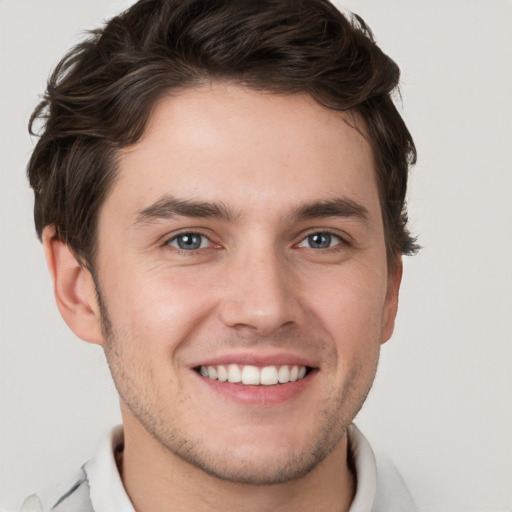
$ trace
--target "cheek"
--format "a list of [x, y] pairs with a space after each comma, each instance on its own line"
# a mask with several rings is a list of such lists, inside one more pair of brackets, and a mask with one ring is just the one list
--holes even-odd
[[118, 336], [123, 338], [125, 343], [136, 342], [138, 350], [142, 344], [151, 344], [152, 350], [161, 353], [174, 349], [191, 335], [212, 307], [212, 297], [202, 280], [180, 276], [179, 273], [145, 271], [133, 271], [126, 278], [111, 284], [109, 302], [111, 319]]
[[381, 273], [367, 269], [352, 268], [340, 270], [330, 274], [323, 279], [325, 286], [319, 286], [318, 275], [315, 281], [316, 286], [307, 286], [309, 306], [337, 347], [342, 359], [358, 352], [363, 352], [374, 346], [379, 346], [383, 307], [385, 298], [386, 280]]

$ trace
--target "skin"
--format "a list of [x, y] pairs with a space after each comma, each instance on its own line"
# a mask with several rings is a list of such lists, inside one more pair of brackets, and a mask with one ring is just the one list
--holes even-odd
[[[381, 344], [391, 337], [397, 306], [402, 263], [388, 270], [382, 219], [371, 149], [366, 139], [340, 114], [320, 106], [306, 95], [271, 95], [219, 82], [161, 99], [154, 110], [141, 141], [119, 154], [119, 175], [100, 212], [95, 278], [78, 264], [67, 246], [57, 239], [51, 226], [44, 231], [44, 243], [60, 312], [79, 337], [103, 346], [120, 396], [125, 432], [122, 480], [137, 511], [234, 510], [257, 511], [348, 510], [356, 486], [347, 461], [346, 430], [363, 403], [374, 379]], [[313, 369], [296, 392], [276, 400], [270, 389], [248, 387], [248, 397], [234, 397], [197, 374], [196, 367], [219, 358], [261, 362], [299, 359]], [[179, 201], [213, 205], [215, 213], [178, 215], [168, 210]], [[200, 233], [201, 248], [194, 250], [179, 249], [178, 234]], [[330, 233], [330, 242], [318, 248], [308, 235]], [[331, 201], [338, 205], [334, 212], [317, 207]], [[309, 209], [310, 216], [298, 215], [305, 205], [318, 205]]]

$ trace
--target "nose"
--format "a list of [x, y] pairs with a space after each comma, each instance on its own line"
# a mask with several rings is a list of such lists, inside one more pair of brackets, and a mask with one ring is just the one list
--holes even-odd
[[226, 326], [240, 330], [247, 330], [262, 336], [268, 336], [283, 328], [293, 326], [299, 322], [302, 314], [302, 310], [298, 294], [299, 282], [294, 276], [293, 267], [273, 250], [268, 250], [250, 254], [240, 258], [230, 266], [226, 280], [221, 307], [221, 318]]

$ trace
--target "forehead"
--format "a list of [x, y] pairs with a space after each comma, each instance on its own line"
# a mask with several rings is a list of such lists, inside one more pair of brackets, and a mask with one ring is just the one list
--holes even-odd
[[358, 202], [371, 203], [366, 208], [373, 209], [378, 198], [371, 147], [361, 131], [362, 121], [349, 113], [339, 113], [321, 106], [306, 94], [281, 95], [254, 91], [234, 85], [215, 83], [208, 86], [188, 89], [177, 94], [163, 97], [154, 107], [143, 136], [137, 144], [122, 151], [119, 160], [119, 173], [105, 207], [112, 204], [134, 214], [165, 195], [227, 203], [234, 209], [242, 212], [264, 207], [268, 213], [293, 207], [294, 203], [330, 199], [341, 195]]

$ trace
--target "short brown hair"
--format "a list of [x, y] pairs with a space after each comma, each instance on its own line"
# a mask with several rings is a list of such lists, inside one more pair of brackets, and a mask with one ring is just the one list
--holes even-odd
[[69, 245], [81, 262], [92, 268], [96, 246], [96, 229], [99, 210], [115, 180], [117, 170], [116, 156], [119, 149], [136, 143], [143, 133], [152, 108], [158, 98], [170, 91], [199, 85], [211, 80], [229, 81], [252, 89], [277, 93], [307, 93], [324, 106], [339, 111], [353, 111], [364, 119], [366, 133], [373, 150], [385, 232], [388, 263], [393, 264], [398, 254], [413, 254], [418, 248], [407, 229], [405, 198], [409, 166], [417, 160], [414, 142], [391, 98], [398, 85], [400, 72], [398, 66], [379, 49], [363, 20], [355, 15], [347, 19], [328, 0], [140, 0], [125, 12], [109, 21], [102, 29], [92, 31], [87, 39], [72, 49], [59, 63], [51, 76], [43, 99], [32, 115], [29, 127], [32, 134], [35, 120], [43, 122], [40, 137], [29, 162], [27, 171], [35, 196], [35, 223], [39, 238], [45, 225], [53, 225], [58, 236]]

